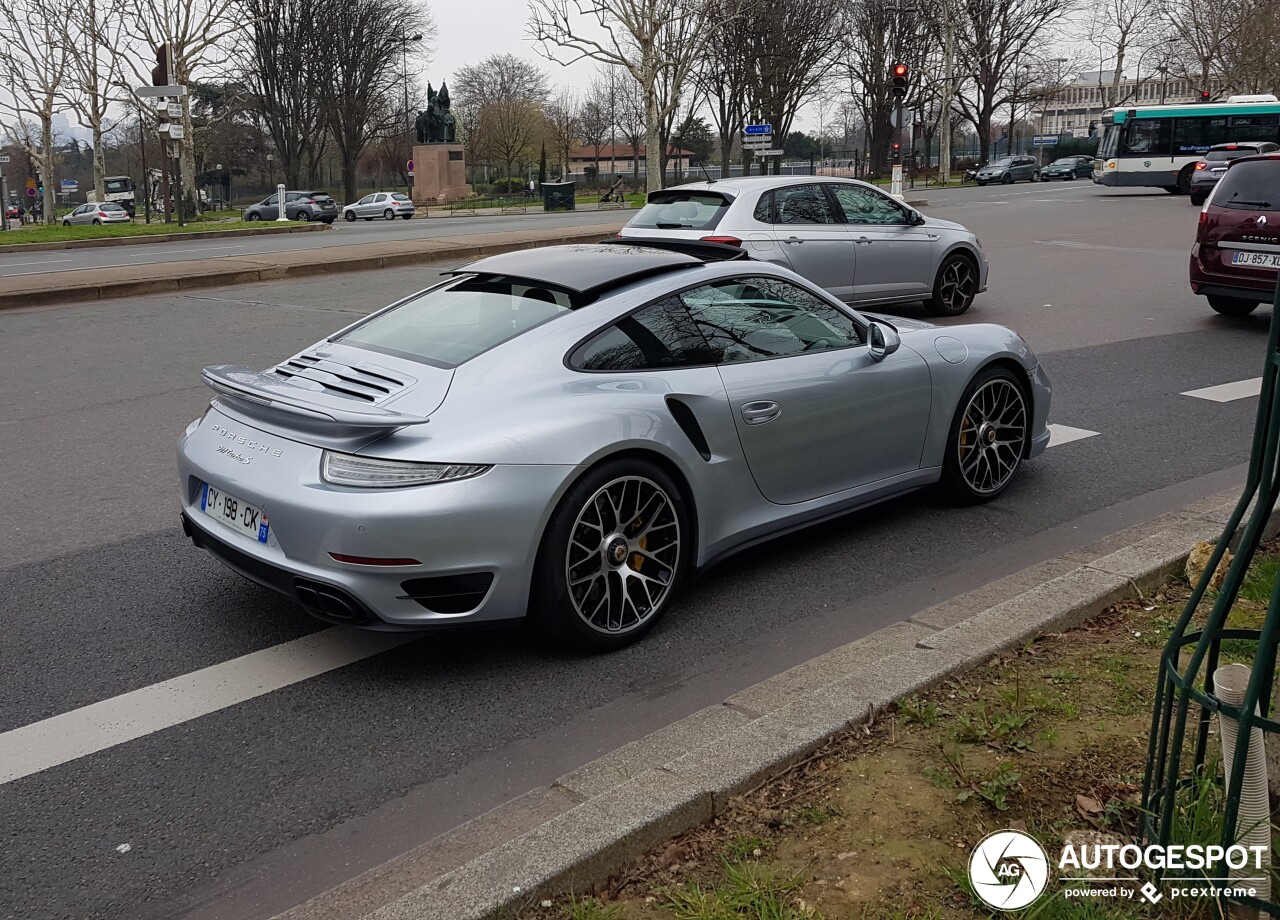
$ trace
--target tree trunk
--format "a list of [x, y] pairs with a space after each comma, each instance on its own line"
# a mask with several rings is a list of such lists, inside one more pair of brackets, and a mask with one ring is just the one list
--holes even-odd
[[344, 149], [341, 153], [341, 171], [344, 194], [347, 201], [355, 201], [358, 197], [356, 192], [357, 178], [357, 170], [356, 157], [348, 154]]
[[41, 116], [41, 153], [39, 159], [39, 166], [44, 188], [42, 200], [42, 216], [44, 224], [51, 225], [55, 224], [55, 212], [54, 171], [52, 114]]
[[645, 129], [646, 191], [660, 190], [663, 186], [661, 138], [656, 87], [650, 81], [644, 88], [645, 117], [646, 121]]

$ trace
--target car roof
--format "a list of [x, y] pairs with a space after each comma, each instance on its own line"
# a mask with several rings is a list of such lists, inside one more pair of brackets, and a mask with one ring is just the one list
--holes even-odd
[[595, 294], [607, 288], [618, 287], [647, 276], [704, 265], [704, 259], [690, 253], [643, 245], [631, 245], [620, 242], [612, 243], [562, 245], [515, 251], [487, 257], [461, 267], [449, 274], [477, 274], [508, 277], [556, 287], [579, 294]]

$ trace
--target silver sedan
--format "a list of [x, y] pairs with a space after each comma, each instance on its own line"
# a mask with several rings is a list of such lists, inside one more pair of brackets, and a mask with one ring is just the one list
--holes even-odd
[[112, 202], [102, 203], [89, 202], [78, 207], [64, 217], [62, 222], [63, 226], [116, 224], [121, 223], [132, 223], [132, 218], [126, 209], [120, 205]]
[[977, 237], [960, 224], [929, 217], [867, 183], [848, 179], [802, 176], [759, 176], [693, 183], [650, 193], [646, 204], [621, 231], [622, 238], [655, 237], [719, 242], [741, 247], [755, 259], [789, 267], [850, 305], [877, 307], [922, 301], [932, 315], [952, 316], [964, 313], [987, 284], [988, 264]]
[[1047, 448], [1050, 387], [1034, 353], [1016, 333], [997, 325], [934, 326], [858, 313], [788, 269], [747, 259], [732, 246], [615, 242], [508, 253], [486, 258], [262, 371], [240, 366], [208, 366], [202, 376], [217, 396], [178, 442], [179, 500], [186, 534], [236, 572], [293, 598], [311, 614], [331, 622], [384, 630], [529, 618], [576, 645], [601, 651], [630, 643], [656, 624], [695, 571], [771, 536], [937, 483], [952, 497], [972, 503], [992, 499], [1009, 487], [1021, 463]]
[[393, 220], [398, 217], [408, 220], [414, 216], [415, 206], [409, 196], [403, 193], [376, 192], [365, 196], [356, 202], [345, 206], [342, 211], [342, 217], [350, 223], [360, 218], [369, 221], [378, 218]]

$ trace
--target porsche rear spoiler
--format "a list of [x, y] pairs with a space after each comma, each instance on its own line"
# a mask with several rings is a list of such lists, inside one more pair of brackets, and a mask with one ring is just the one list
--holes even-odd
[[243, 366], [220, 365], [203, 368], [202, 375], [204, 383], [220, 395], [316, 420], [325, 420], [353, 428], [385, 429], [427, 423], [427, 417], [407, 414], [372, 405], [363, 405], [349, 399], [311, 390], [268, 373], [259, 372]]

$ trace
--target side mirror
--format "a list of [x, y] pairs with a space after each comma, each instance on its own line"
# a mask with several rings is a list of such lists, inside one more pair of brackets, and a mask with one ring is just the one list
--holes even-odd
[[868, 332], [869, 355], [873, 360], [878, 362], [897, 351], [900, 345], [900, 338], [897, 332], [890, 326], [872, 321], [869, 325]]
[[922, 225], [925, 221], [925, 216], [918, 211], [914, 210], [910, 210], [908, 214], [908, 222], [912, 225]]

